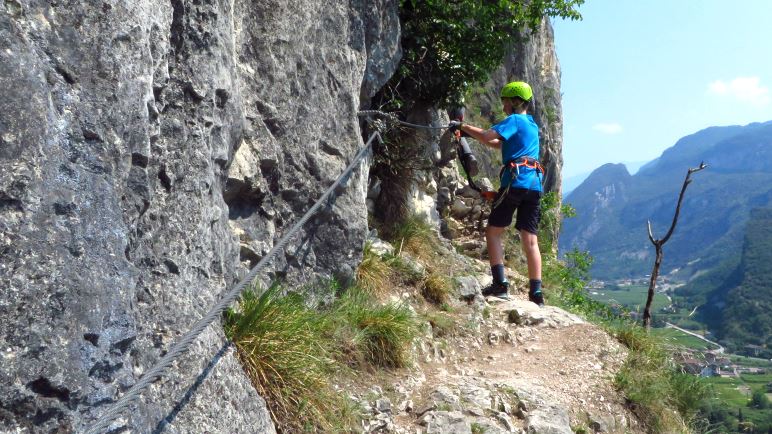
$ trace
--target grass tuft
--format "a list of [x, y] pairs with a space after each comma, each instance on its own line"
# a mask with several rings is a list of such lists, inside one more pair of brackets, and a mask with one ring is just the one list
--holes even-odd
[[415, 285], [419, 283], [423, 280], [425, 274], [425, 270], [401, 256], [386, 256], [384, 259], [391, 268], [395, 274], [394, 275], [400, 279], [405, 285]]
[[[293, 293], [283, 296], [279, 286], [275, 285], [261, 294], [254, 289], [244, 293], [237, 309], [229, 309], [224, 316], [224, 327], [227, 335], [235, 344], [238, 356], [249, 378], [260, 395], [265, 399], [277, 429], [281, 432], [349, 432], [355, 425], [356, 415], [350, 402], [342, 395], [334, 390], [331, 380], [336, 374], [347, 372], [347, 366], [362, 366], [369, 364], [377, 368], [397, 368], [406, 366], [410, 362], [409, 352], [418, 327], [410, 308], [402, 304], [379, 304], [371, 294], [358, 287], [350, 287], [337, 300], [322, 307], [310, 308], [302, 294]], [[337, 285], [329, 284], [321, 290], [338, 291]]]
[[393, 245], [399, 249], [407, 251], [414, 254], [421, 259], [427, 259], [433, 257], [437, 249], [435, 244], [436, 234], [429, 224], [422, 218], [416, 215], [413, 215], [406, 218], [399, 224], [395, 225], [390, 234], [390, 239]]
[[452, 289], [452, 285], [450, 280], [448, 277], [435, 272], [430, 272], [423, 283], [422, 290], [422, 294], [426, 300], [438, 305], [445, 305], [449, 300]]
[[484, 426], [474, 422], [472, 422], [471, 425], [471, 433], [474, 434], [485, 434], [487, 430]]
[[357, 269], [356, 276], [357, 285], [361, 288], [369, 293], [379, 295], [383, 295], [390, 286], [390, 282], [393, 272], [392, 268], [388, 262], [375, 253], [372, 249], [372, 244], [369, 242], [364, 245], [363, 257], [362, 261]]
[[689, 426], [701, 405], [709, 398], [709, 390], [706, 384], [697, 377], [683, 373], [672, 361], [661, 339], [647, 333], [645, 329], [636, 324], [621, 323], [616, 326], [616, 338], [631, 350], [627, 359], [615, 378], [616, 385], [624, 394], [631, 408], [653, 433], [685, 433], [690, 432]]
[[452, 335], [458, 330], [458, 326], [455, 321], [453, 316], [443, 312], [434, 312], [428, 311], [422, 314], [431, 327], [433, 336], [436, 337], [442, 337]]
[[337, 409], [345, 407], [342, 397], [335, 394], [329, 382], [329, 378], [336, 368], [326, 341], [321, 338], [326, 325], [324, 317], [306, 307], [300, 297], [294, 296], [281, 297], [279, 285], [274, 285], [259, 296], [254, 290], [243, 293], [238, 311], [230, 310], [226, 312], [224, 326], [226, 333], [236, 346], [238, 356], [249, 378], [260, 395], [265, 399], [275, 423], [281, 432], [294, 432], [314, 426], [322, 431], [334, 429], [340, 422], [336, 416]]
[[[355, 287], [349, 289], [341, 298], [338, 304], [334, 308], [334, 316], [350, 327], [349, 332], [343, 335], [350, 337], [349, 343], [343, 345], [349, 348], [354, 347], [363, 358], [376, 367], [399, 368], [407, 366], [410, 360], [409, 353], [410, 347], [417, 332], [417, 324], [413, 315], [406, 305], [393, 303], [382, 305], [376, 304], [369, 295]], [[354, 361], [361, 357], [355, 356]]]

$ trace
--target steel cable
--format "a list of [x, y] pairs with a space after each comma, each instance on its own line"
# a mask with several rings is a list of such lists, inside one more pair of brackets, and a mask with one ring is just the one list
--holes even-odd
[[381, 111], [379, 110], [363, 110], [358, 112], [359, 116], [364, 116], [379, 115], [385, 117], [395, 123], [413, 128], [422, 129], [434, 130], [438, 130], [447, 129], [449, 126], [436, 126], [422, 125], [411, 123], [404, 121], [400, 120], [395, 114]]
[[225, 309], [239, 297], [244, 289], [268, 263], [276, 253], [283, 249], [293, 236], [318, 210], [335, 189], [339, 187], [358, 164], [369, 152], [373, 141], [376, 137], [381, 140], [379, 132], [375, 131], [369, 138], [365, 145], [339, 177], [304, 215], [235, 287], [231, 290], [185, 333], [157, 363], [149, 370], [119, 399], [106, 411], [86, 430], [86, 434], [98, 434], [112, 422], [120, 416], [121, 412], [147, 388], [152, 382], [161, 377], [164, 373], [180, 355], [184, 354], [195, 339], [216, 319], [220, 316]]
[[[313, 216], [332, 193], [339, 187], [358, 164], [370, 151], [374, 139], [382, 140], [379, 131], [372, 133], [365, 145], [357, 154], [339, 177], [304, 215], [250, 271], [247, 275], [184, 334], [154, 366], [150, 369], [120, 398], [114, 403], [86, 430], [86, 434], [98, 434], [112, 422], [119, 417], [122, 411], [133, 401], [138, 398], [145, 389], [157, 379], [163, 376], [165, 372], [179, 356], [185, 353], [189, 347], [208, 326], [219, 317], [226, 308], [238, 298], [246, 287], [269, 262], [290, 240], [301, 227]], [[357, 112], [358, 116], [367, 116], [378, 115], [389, 119], [392, 123], [419, 129], [439, 130], [449, 128], [414, 124], [399, 120], [395, 114], [376, 110], [364, 110]]]

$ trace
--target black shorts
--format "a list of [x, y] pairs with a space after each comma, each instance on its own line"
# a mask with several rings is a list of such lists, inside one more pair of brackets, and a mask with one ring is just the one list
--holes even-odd
[[[538, 228], [540, 220], [540, 204], [541, 192], [532, 190], [517, 188], [510, 188], [506, 196], [501, 201], [492, 211], [488, 219], [488, 225], [498, 227], [507, 227], [512, 223], [513, 215], [517, 210], [515, 229], [524, 230], [534, 234], [538, 234]], [[499, 191], [494, 204], [495, 204], [505, 189]]]

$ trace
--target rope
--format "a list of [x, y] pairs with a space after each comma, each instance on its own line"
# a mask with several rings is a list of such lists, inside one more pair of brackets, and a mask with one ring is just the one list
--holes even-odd
[[407, 122], [400, 120], [395, 114], [381, 111], [377, 110], [363, 110], [358, 112], [358, 115], [362, 116], [366, 116], [379, 115], [387, 118], [394, 123], [399, 124], [410, 127], [419, 129], [438, 130], [447, 129], [449, 126], [442, 126], [438, 127], [425, 125], [420, 125]]
[[113, 421], [118, 418], [123, 410], [134, 400], [154, 381], [163, 376], [165, 372], [179, 356], [185, 353], [189, 347], [197, 338], [214, 320], [218, 318], [227, 307], [238, 298], [244, 289], [268, 263], [277, 252], [284, 248], [291, 238], [316, 212], [335, 189], [339, 187], [358, 164], [369, 152], [373, 141], [376, 137], [381, 140], [380, 134], [376, 131], [369, 138], [367, 142], [339, 177], [304, 215], [259, 262], [246, 276], [200, 319], [193, 326], [190, 331], [183, 335], [159, 361], [149, 370], [117, 401], [94, 422], [85, 433], [88, 434], [98, 434]]

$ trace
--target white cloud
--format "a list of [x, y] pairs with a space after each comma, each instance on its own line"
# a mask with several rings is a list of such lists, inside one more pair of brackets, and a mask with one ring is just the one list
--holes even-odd
[[770, 103], [770, 99], [769, 88], [761, 85], [759, 77], [738, 77], [728, 82], [721, 80], [717, 80], [709, 84], [708, 89], [709, 94], [721, 96], [729, 96], [739, 101], [749, 103], [756, 106], [765, 106]]
[[592, 127], [594, 131], [598, 131], [604, 134], [617, 134], [623, 131], [623, 127], [619, 124], [615, 123], [598, 123]]

